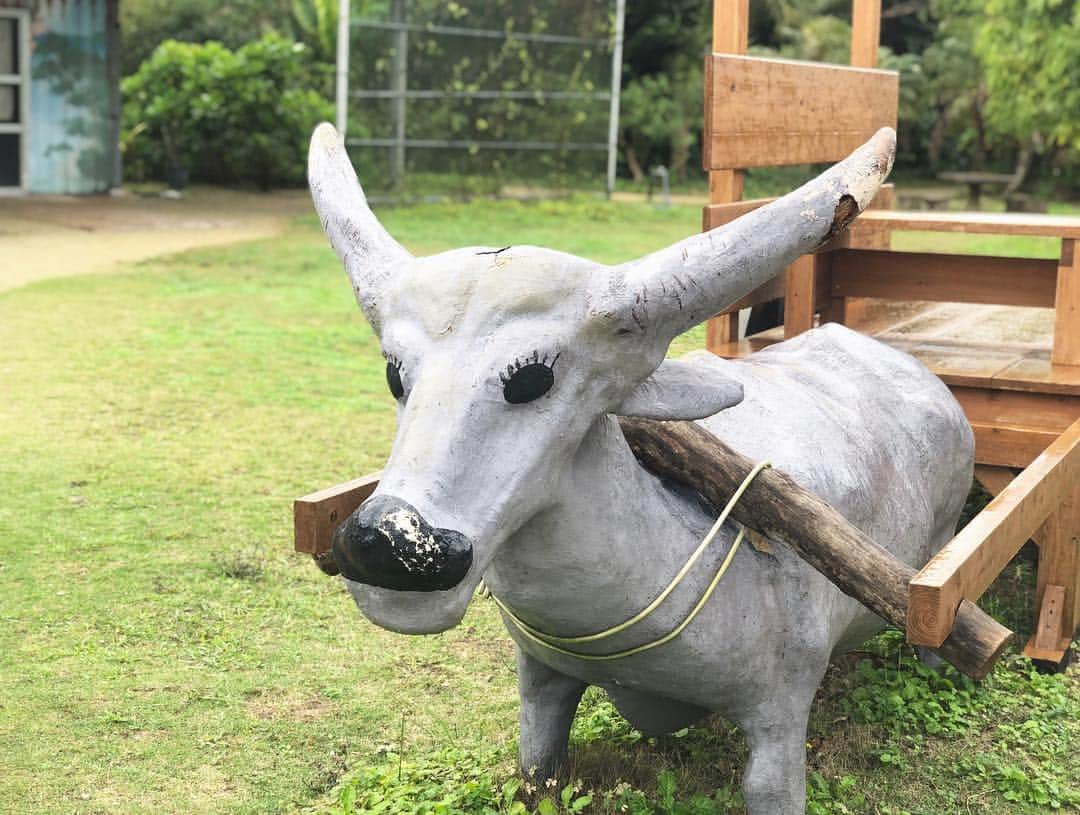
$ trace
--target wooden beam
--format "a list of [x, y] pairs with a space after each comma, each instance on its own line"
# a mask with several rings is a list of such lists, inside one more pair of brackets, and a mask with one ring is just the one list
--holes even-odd
[[[916, 571], [874, 542], [818, 497], [778, 469], [766, 469], [755, 478], [733, 510], [732, 517], [740, 523], [786, 545], [843, 591], [888, 621], [903, 627], [907, 609], [906, 586]], [[689, 486], [715, 505], [722, 506], [752, 468], [754, 464], [693, 422], [663, 422], [619, 417], [620, 426], [636, 458], [654, 474]], [[939, 646], [939, 653], [963, 672], [978, 679], [987, 674], [1012, 634], [971, 603], [963, 603], [956, 616], [955, 627]]]
[[896, 126], [899, 80], [895, 72], [735, 55], [713, 54], [706, 75], [706, 138], [703, 149], [704, 166], [710, 170], [833, 161], [844, 158], [884, 126]]
[[1080, 418], [1080, 398], [1026, 391], [999, 390], [983, 387], [952, 386], [951, 390], [971, 423], [1028, 428], [1053, 432], [1055, 437], [1066, 430], [1073, 422]]
[[919, 645], [937, 646], [948, 636], [961, 600], [974, 601], [980, 596], [1022, 546], [1029, 539], [1080, 480], [1080, 423], [1079, 419], [1062, 434], [915, 576], [909, 585], [908, 642]]
[[1053, 308], [1058, 273], [1057, 262], [1052, 260], [962, 255], [955, 254], [851, 249], [834, 251], [832, 285], [833, 296], [868, 297], [895, 300], [916, 300], [1042, 307]]
[[1057, 238], [1080, 238], [1080, 217], [1017, 213], [961, 212], [956, 213], [890, 210], [866, 210], [850, 228], [856, 229], [860, 226], [878, 225], [895, 230], [949, 232], [972, 234], [1024, 235]]
[[[708, 230], [724, 225], [749, 212], [775, 201], [776, 197], [755, 199], [737, 200], [726, 203], [713, 203], [706, 207], [703, 213], [703, 230]], [[857, 231], [858, 239], [857, 245], [848, 245], [846, 238], [857, 233], [850, 225], [844, 232], [816, 251], [821, 252], [842, 248], [872, 248], [885, 249], [889, 247], [880, 245], [880, 235], [887, 234], [886, 230], [877, 226]], [[882, 185], [866, 210], [891, 207], [894, 187], [891, 183]], [[871, 245], [869, 239], [872, 233], [878, 240], [878, 245]], [[853, 223], [858, 224], [863, 215]]]
[[991, 496], [995, 497], [1011, 484], [1017, 473], [1013, 468], [976, 464], [974, 473], [975, 478]]
[[1056, 286], [1054, 336], [1051, 358], [1052, 363], [1061, 365], [1080, 366], [1080, 253], [1075, 239], [1064, 239], [1056, 275]]
[[309, 494], [294, 501], [294, 547], [296, 551], [318, 556], [330, 551], [332, 538], [337, 528], [377, 487], [382, 471]]
[[881, 19], [881, 0], [853, 0], [851, 48], [851, 65], [856, 67], [873, 68], [877, 66]]
[[976, 463], [985, 465], [1023, 468], [1028, 466], [1059, 437], [1057, 432], [1024, 427], [1006, 426], [991, 423], [971, 422], [976, 444]]

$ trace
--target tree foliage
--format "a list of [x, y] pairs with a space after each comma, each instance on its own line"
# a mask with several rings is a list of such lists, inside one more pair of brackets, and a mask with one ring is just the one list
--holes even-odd
[[975, 48], [984, 73], [988, 94], [986, 113], [995, 133], [1023, 142], [1036, 132], [1050, 145], [1080, 149], [1080, 6], [1071, 0], [987, 0], [978, 21]]
[[[1076, 180], [1075, 157], [1080, 149], [1080, 4], [1069, 0], [884, 0], [880, 66], [901, 73], [898, 167], [929, 175], [948, 168], [1013, 169], [1034, 151], [1044, 158], [1030, 163], [1037, 171], [1056, 164], [1059, 180]], [[408, 22], [504, 31], [507, 38], [462, 38], [425, 31], [407, 32], [407, 88], [456, 95], [449, 98], [409, 99], [405, 106], [408, 138], [425, 140], [580, 142], [597, 144], [606, 141], [607, 103], [583, 97], [552, 99], [529, 91], [596, 92], [608, 89], [610, 56], [607, 46], [532, 42], [513, 34], [558, 33], [605, 39], [611, 34], [610, 0], [546, 0], [540, 4], [506, 0], [408, 0]], [[664, 164], [679, 178], [699, 161], [702, 128], [702, 65], [711, 41], [710, 4], [695, 0], [636, 0], [627, 7], [619, 154], [625, 171], [640, 180], [654, 164]], [[127, 0], [122, 6], [128, 73], [134, 72], [166, 36], [192, 42], [216, 40], [233, 50], [272, 30], [305, 45], [306, 87], [330, 100], [336, 41], [337, 0]], [[850, 59], [850, 0], [766, 0], [751, 3], [750, 53], [844, 64]], [[498, 180], [512, 167], [515, 175], [553, 175], [585, 168], [595, 176], [602, 162], [595, 152], [454, 151], [409, 149], [410, 171], [457, 172]], [[397, 36], [387, 28], [353, 27], [350, 86], [355, 90], [391, 89]], [[388, 138], [393, 135], [393, 102], [368, 98], [351, 101], [350, 134], [358, 137]], [[388, 176], [387, 149], [373, 148], [356, 152], [364, 173], [376, 182]], [[389, 21], [392, 0], [352, 0], [353, 20]], [[519, 98], [462, 98], [471, 91], [507, 91]], [[150, 151], [136, 152], [145, 167]]]

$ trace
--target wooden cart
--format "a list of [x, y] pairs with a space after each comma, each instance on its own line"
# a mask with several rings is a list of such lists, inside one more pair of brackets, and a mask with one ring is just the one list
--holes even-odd
[[[961, 598], [975, 602], [1029, 538], [1038, 543], [1037, 625], [1023, 653], [1048, 663], [1062, 663], [1080, 617], [1080, 218], [1012, 214], [903, 212], [891, 210], [892, 193], [887, 187], [842, 237], [816, 254], [804, 256], [787, 271], [709, 323], [707, 348], [724, 357], [737, 358], [827, 321], [849, 324], [919, 358], [951, 388], [971, 422], [976, 438], [977, 478], [996, 498], [910, 582], [907, 635], [911, 644], [938, 646], [948, 634]], [[711, 204], [704, 210], [704, 229], [717, 227], [768, 201], [741, 201], [744, 168], [839, 160], [883, 125], [896, 126], [899, 77], [894, 72], [875, 70], [880, 28], [881, 0], [854, 0], [850, 67], [747, 57], [748, 0], [714, 0], [714, 53], [706, 58], [704, 165], [710, 176]], [[894, 251], [891, 236], [902, 231], [1041, 236], [1060, 241], [1059, 261]], [[784, 297], [783, 328], [744, 338], [738, 336], [738, 309]], [[891, 321], [881, 301], [973, 304], [920, 324], [909, 308]], [[1034, 329], [1035, 339], [1010, 337], [1015, 327], [986, 305], [1039, 309], [1014, 313]], [[868, 314], [866, 297], [880, 301]]]

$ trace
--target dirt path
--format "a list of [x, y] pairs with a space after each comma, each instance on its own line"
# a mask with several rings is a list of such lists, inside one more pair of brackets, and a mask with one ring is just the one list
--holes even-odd
[[125, 195], [121, 196], [0, 198], [0, 292], [46, 278], [110, 271], [120, 264], [197, 247], [212, 246], [273, 236], [283, 231], [293, 217], [310, 211], [310, 200], [304, 190], [262, 194], [198, 188], [187, 192], [182, 200], [169, 200], [154, 196]]

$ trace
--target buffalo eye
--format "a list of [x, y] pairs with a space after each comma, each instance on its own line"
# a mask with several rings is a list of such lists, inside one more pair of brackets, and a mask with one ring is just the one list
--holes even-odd
[[389, 390], [395, 399], [400, 399], [404, 394], [404, 389], [401, 377], [400, 363], [395, 360], [388, 360], [386, 367], [386, 378]]
[[507, 372], [499, 377], [503, 385], [503, 397], [509, 404], [522, 404], [538, 399], [550, 390], [554, 383], [554, 365], [559, 356], [549, 361], [547, 356], [541, 357], [535, 352], [524, 360], [515, 360], [515, 364], [507, 366]]

